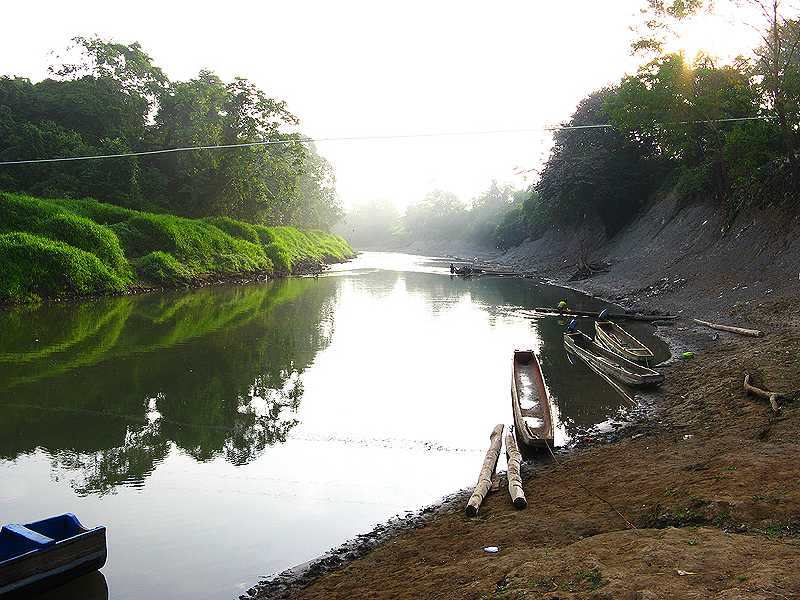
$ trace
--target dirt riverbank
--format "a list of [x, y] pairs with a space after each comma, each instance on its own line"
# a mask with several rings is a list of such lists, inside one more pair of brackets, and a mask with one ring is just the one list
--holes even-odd
[[[743, 371], [755, 372], [765, 387], [781, 391], [800, 390], [800, 310], [788, 299], [775, 299], [761, 307], [737, 311], [736, 321], [764, 329], [769, 335], [756, 340], [695, 328], [670, 330], [681, 346], [697, 350], [695, 361], [673, 363], [664, 368], [667, 378], [655, 415], [624, 430], [613, 443], [591, 442], [582, 444], [555, 464], [545, 461], [527, 468], [525, 485], [530, 507], [516, 512], [503, 489], [488, 498], [476, 520], [463, 515], [464, 494], [451, 499], [430, 519], [411, 519], [405, 528], [331, 562], [317, 566], [296, 586], [258, 589], [262, 597], [320, 598], [543, 598], [800, 598], [800, 575], [793, 566], [800, 561], [800, 463], [800, 417], [795, 403], [785, 402], [780, 415], [774, 415], [766, 402], [747, 397], [742, 390]], [[597, 495], [608, 501], [638, 529], [633, 529]], [[499, 554], [489, 555], [481, 548], [492, 545], [500, 546]], [[596, 496], [588, 494], [578, 483], [583, 482]]]
[[[691, 361], [673, 360], [663, 368], [667, 380], [650, 413], [614, 435], [582, 441], [556, 464], [546, 458], [528, 465], [524, 474], [528, 509], [515, 511], [504, 488], [489, 497], [475, 520], [463, 514], [467, 493], [458, 494], [426, 515], [413, 515], [398, 528], [392, 527], [314, 563], [302, 575], [252, 589], [251, 595], [263, 598], [332, 599], [475, 599], [490, 598], [651, 600], [676, 598], [763, 599], [800, 597], [800, 474], [800, 317], [797, 286], [798, 241], [768, 235], [759, 246], [743, 238], [772, 226], [755, 223], [732, 229], [713, 245], [691, 228], [681, 240], [671, 239], [660, 256], [652, 249], [676, 234], [665, 224], [636, 258], [623, 256], [622, 248], [646, 234], [648, 223], [638, 223], [640, 229], [607, 245], [598, 258], [609, 270], [585, 281], [567, 282], [574, 270], [565, 251], [530, 255], [534, 248], [493, 258], [496, 263], [536, 269], [541, 275], [632, 307], [655, 308], [765, 330], [764, 338], [747, 338], [702, 328], [684, 320], [661, 330], [676, 350], [693, 350], [697, 356]], [[753, 373], [763, 387], [789, 393], [796, 400], [784, 402], [780, 414], [774, 415], [767, 402], [746, 396], [741, 385], [745, 371]], [[483, 552], [485, 546], [499, 546], [497, 555]], [[706, 228], [711, 215], [696, 224]]]

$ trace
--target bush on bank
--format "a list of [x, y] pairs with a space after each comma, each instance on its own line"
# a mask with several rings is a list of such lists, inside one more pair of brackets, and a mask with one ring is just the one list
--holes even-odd
[[341, 237], [320, 231], [303, 232], [293, 227], [272, 227], [253, 225], [225, 217], [194, 219], [132, 210], [101, 203], [91, 199], [45, 199], [0, 192], [0, 301], [23, 301], [52, 296], [115, 293], [143, 285], [183, 285], [211, 276], [230, 276], [275, 272], [286, 274], [349, 258], [354, 252]]
[[98, 292], [122, 292], [128, 287], [129, 279], [116, 273], [94, 254], [60, 241], [24, 232], [14, 232], [0, 235], [0, 299], [8, 301], [35, 301], [44, 296], [80, 295]]

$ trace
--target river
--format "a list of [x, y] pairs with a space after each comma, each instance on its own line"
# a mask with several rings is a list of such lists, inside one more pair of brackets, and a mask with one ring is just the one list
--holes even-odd
[[[86, 577], [48, 597], [127, 600], [145, 598], [206, 600], [237, 597], [261, 578], [307, 560], [397, 514], [437, 501], [444, 495], [474, 483], [492, 425], [511, 421], [509, 388], [513, 348], [537, 349], [558, 416], [557, 445], [599, 423], [606, 427], [623, 416], [628, 403], [584, 365], [569, 363], [560, 337], [565, 324], [552, 317], [533, 320], [517, 310], [556, 303], [564, 297], [572, 308], [597, 309], [605, 304], [572, 291], [521, 278], [451, 278], [445, 261], [399, 254], [366, 253], [322, 276], [1, 310], [0, 321], [0, 522], [22, 522], [73, 511], [87, 526], [108, 526], [109, 559], [101, 573]], [[647, 325], [636, 325], [633, 330], [665, 354]]]

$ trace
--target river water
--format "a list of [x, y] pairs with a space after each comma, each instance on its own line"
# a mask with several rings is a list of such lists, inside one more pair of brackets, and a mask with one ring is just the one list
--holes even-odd
[[[22, 522], [73, 511], [87, 526], [108, 526], [109, 560], [101, 573], [86, 577], [48, 597], [97, 599], [234, 599], [263, 577], [303, 562], [397, 514], [437, 501], [446, 494], [474, 483], [492, 425], [512, 422], [509, 391], [513, 348], [537, 349], [558, 417], [557, 445], [591, 427], [620, 419], [629, 404], [583, 364], [570, 364], [560, 337], [565, 324], [552, 317], [533, 320], [517, 311], [566, 299], [572, 308], [601, 309], [601, 302], [562, 288], [507, 277], [451, 278], [445, 261], [398, 254], [367, 253], [317, 278], [296, 278], [259, 284], [180, 291], [0, 311], [0, 522]], [[650, 326], [640, 325], [632, 329], [665, 356], [666, 348], [654, 340]]]

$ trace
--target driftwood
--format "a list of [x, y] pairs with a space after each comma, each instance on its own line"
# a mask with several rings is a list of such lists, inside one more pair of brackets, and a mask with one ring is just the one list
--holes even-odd
[[509, 430], [505, 440], [508, 466], [507, 474], [509, 491], [514, 507], [518, 509], [523, 509], [527, 507], [527, 503], [523, 489], [520, 468], [522, 458], [514, 435], [513, 430]]
[[492, 477], [495, 472], [500, 453], [502, 442], [503, 424], [498, 424], [494, 428], [490, 436], [490, 445], [483, 462], [475, 489], [469, 500], [465, 510], [467, 516], [472, 517], [477, 516], [479, 507], [492, 486]]
[[780, 394], [759, 388], [750, 384], [751, 377], [749, 373], [746, 373], [744, 377], [744, 382], [743, 386], [746, 392], [755, 396], [768, 400], [774, 413], [780, 413], [780, 408], [778, 401], [782, 395]]
[[[544, 315], [553, 316], [573, 316], [599, 318], [599, 312], [566, 309], [560, 310], [558, 308], [538, 307], [533, 309], [533, 312], [523, 310], [518, 312], [525, 314], [531, 314], [534, 316], [540, 316]], [[677, 315], [647, 315], [632, 313], [608, 313], [604, 318], [614, 320], [630, 320], [651, 322], [664, 320], [665, 321], [677, 319]]]
[[753, 337], [761, 337], [764, 335], [762, 331], [742, 328], [718, 324], [713, 323], [697, 319], [692, 319], [695, 323], [714, 329], [738, 334]]

